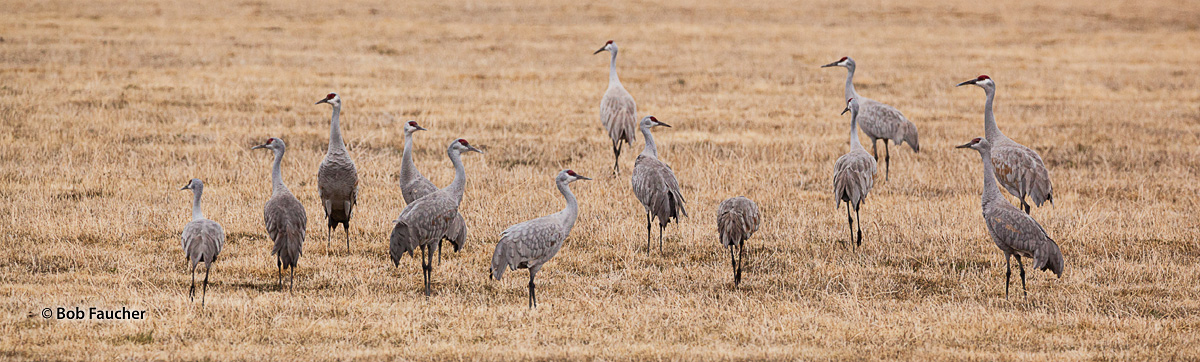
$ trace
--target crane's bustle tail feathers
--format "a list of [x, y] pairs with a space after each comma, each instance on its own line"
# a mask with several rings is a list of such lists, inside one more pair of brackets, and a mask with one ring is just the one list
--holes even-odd
[[395, 266], [398, 266], [401, 258], [405, 253], [412, 255], [413, 251], [412, 235], [406, 223], [402, 222], [397, 222], [394, 226], [389, 239], [389, 254]]
[[1057, 276], [1061, 278], [1064, 266], [1064, 260], [1061, 252], [1056, 243], [1052, 240], [1047, 240], [1034, 254], [1035, 265], [1033, 266], [1038, 270], [1050, 270]]

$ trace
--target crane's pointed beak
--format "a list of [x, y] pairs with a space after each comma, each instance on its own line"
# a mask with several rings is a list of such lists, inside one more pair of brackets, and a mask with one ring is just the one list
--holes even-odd
[[969, 143], [957, 146], [954, 148], [969, 148], [976, 143], [971, 142], [973, 143]]
[[484, 154], [486, 153], [472, 146], [468, 145], [467, 147], [469, 151], [477, 152], [478, 153]]
[[326, 99], [322, 99], [314, 104], [314, 105], [318, 105], [324, 103], [328, 103], [328, 100]]
[[258, 145], [251, 148], [251, 150], [257, 149], [264, 148], [268, 145], [265, 144], [261, 144], [263, 145]]
[[420, 126], [415, 126], [414, 130], [415, 129], [417, 131], [425, 131], [428, 130]]
[[576, 173], [576, 176], [574, 176], [578, 179], [585, 180], [592, 180], [591, 178], [584, 176], [580, 174]]
[[189, 189], [190, 185], [190, 183], [187, 185], [186, 185], [180, 189], [178, 190], [185, 190]]
[[977, 83], [977, 79], [973, 79], [971, 80], [965, 81], [958, 84], [955, 86], [961, 86], [971, 84], [975, 84]]
[[821, 68], [832, 67], [839, 66], [837, 65], [841, 62], [840, 61], [836, 61], [832, 63], [831, 63], [821, 66]]
[[661, 126], [671, 128], [672, 126], [663, 122], [659, 121], [655, 121], [658, 126]]
[[847, 107], [839, 114], [843, 115], [847, 112], [851, 111], [850, 107]]
[[593, 53], [593, 55], [597, 54], [606, 50], [605, 47], [603, 47]]

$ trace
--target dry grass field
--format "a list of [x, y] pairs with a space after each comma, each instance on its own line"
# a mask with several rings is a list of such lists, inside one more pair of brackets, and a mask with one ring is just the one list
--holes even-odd
[[[563, 359], [1044, 360], [1200, 359], [1200, 216], [1195, 215], [1200, 192], [1200, 4], [1190, 0], [1094, 1], [738, 1], [606, 2], [532, 1], [504, 5], [483, 1], [2, 1], [0, 31], [0, 359], [9, 360]], [[1029, 270], [1028, 298], [1004, 296], [1004, 261], [980, 217], [981, 163], [977, 152], [952, 148], [982, 134], [983, 90], [954, 84], [987, 73], [998, 82], [996, 113], [1001, 130], [1042, 154], [1055, 185], [1055, 203], [1032, 211], [1067, 256], [1064, 276]], [[419, 261], [408, 257], [395, 269], [386, 255], [391, 222], [404, 206], [397, 183], [403, 142], [402, 122], [414, 118], [432, 131], [416, 134], [416, 164], [435, 184], [446, 185], [453, 175], [444, 147], [459, 136], [488, 152], [465, 156], [469, 183], [461, 209], [470, 226], [469, 244], [434, 268], [434, 296], [422, 296]], [[608, 174], [612, 155], [598, 119], [598, 105], [607, 83], [608, 56], [591, 54], [610, 38], [620, 44], [619, 73], [640, 109], [675, 127], [655, 129], [661, 155], [679, 176], [691, 217], [668, 227], [664, 253], [644, 251], [644, 218], [627, 176], [642, 139], [622, 159], [623, 176]], [[830, 187], [835, 159], [846, 151], [849, 114], [841, 116], [844, 69], [818, 67], [846, 55], [856, 58], [858, 92], [901, 109], [920, 128], [922, 152], [893, 147], [891, 180], [878, 181], [862, 213], [865, 239], [858, 251], [847, 250], [844, 210], [835, 209]], [[563, 207], [550, 178], [566, 167], [597, 179], [572, 184], [582, 204], [579, 220], [563, 249], [539, 274], [539, 309], [526, 308], [526, 271], [509, 272], [503, 282], [486, 279], [492, 251], [503, 228]], [[362, 180], [349, 253], [339, 240], [328, 251], [315, 183], [328, 138], [330, 108], [313, 103], [334, 90], [344, 98], [343, 131]], [[248, 149], [272, 135], [288, 142], [283, 178], [307, 209], [309, 234], [292, 293], [277, 289], [262, 207], [270, 193], [270, 151]], [[194, 177], [206, 180], [205, 214], [225, 226], [228, 241], [213, 271], [205, 308], [187, 298], [189, 279], [178, 236], [190, 216], [191, 192], [177, 190]], [[727, 252], [717, 246], [715, 210], [719, 201], [740, 194], [759, 202], [765, 225], [751, 240], [742, 287], [733, 289]], [[59, 307], [144, 308], [149, 318], [139, 321], [43, 320], [40, 309]]]

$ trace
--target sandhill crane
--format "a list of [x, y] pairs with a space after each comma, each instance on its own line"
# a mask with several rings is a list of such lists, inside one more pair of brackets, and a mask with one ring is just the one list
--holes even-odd
[[650, 248], [652, 216], [658, 220], [660, 227], [660, 253], [662, 249], [663, 228], [674, 218], [677, 222], [680, 215], [688, 216], [684, 206], [685, 201], [680, 193], [678, 182], [670, 166], [658, 159], [656, 144], [651, 134], [651, 128], [659, 126], [672, 127], [659, 121], [653, 116], [645, 116], [640, 123], [640, 128], [645, 140], [645, 147], [641, 154], [636, 158], [632, 179], [632, 187], [636, 196], [645, 208], [647, 215], [647, 252]]
[[353, 161], [348, 155], [340, 130], [340, 113], [342, 105], [340, 97], [335, 93], [329, 93], [325, 98], [317, 102], [318, 105], [324, 103], [329, 104], [333, 107], [330, 131], [330, 139], [326, 155], [319, 168], [318, 175], [318, 190], [327, 221], [327, 250], [330, 241], [332, 232], [340, 224], [345, 228], [347, 251], [349, 253], [349, 222], [356, 202], [358, 189], [358, 180], [356, 168]]
[[398, 267], [400, 259], [404, 253], [412, 254], [415, 249], [420, 248], [422, 252], [422, 264], [426, 297], [431, 294], [430, 282], [432, 270], [432, 254], [428, 248], [437, 247], [436, 242], [448, 233], [464, 193], [466, 181], [465, 171], [460, 155], [465, 151], [483, 152], [472, 146], [464, 139], [457, 139], [449, 145], [447, 153], [455, 168], [455, 176], [451, 184], [444, 188], [424, 196], [407, 205], [395, 221], [390, 237], [390, 255], [394, 265]]
[[1032, 217], [1004, 200], [999, 191], [991, 154], [995, 149], [988, 139], [974, 138], [971, 142], [955, 147], [975, 149], [982, 156], [984, 183], [982, 195], [982, 213], [992, 239], [1000, 250], [1004, 252], [1006, 260], [1006, 299], [1008, 295], [1009, 285], [1011, 278], [1011, 257], [1015, 256], [1018, 263], [1023, 290], [1027, 293], [1025, 285], [1025, 273], [1021, 257], [1032, 258], [1035, 270], [1049, 270], [1060, 278], [1064, 267], [1064, 258], [1058, 246]]
[[[417, 131], [427, 130], [414, 121], [409, 120], [404, 127], [405, 141], [400, 174], [400, 183], [403, 199], [408, 204], [438, 189], [431, 181], [422, 175], [416, 167], [412, 157], [413, 141], [413, 134]], [[465, 222], [461, 214], [456, 213], [447, 234], [443, 236], [443, 239], [451, 241], [455, 252], [460, 251], [464, 244], [467, 233]], [[439, 240], [438, 251], [438, 261], [440, 264], [441, 254], [441, 240]]]
[[274, 160], [272, 168], [272, 195], [265, 205], [264, 210], [264, 220], [269, 236], [274, 242], [272, 254], [277, 257], [278, 277], [278, 283], [282, 289], [282, 272], [284, 268], [290, 268], [291, 275], [289, 291], [294, 287], [294, 273], [298, 260], [302, 253], [302, 245], [305, 240], [306, 233], [307, 217], [304, 208], [297, 198], [293, 195], [283, 182], [281, 172], [281, 162], [287, 146], [281, 139], [272, 137], [266, 140], [264, 144], [252, 147], [252, 149], [266, 148], [274, 151]]
[[222, 249], [225, 239], [225, 234], [221, 225], [205, 217], [201, 209], [201, 196], [203, 192], [203, 182], [199, 179], [193, 179], [180, 190], [191, 190], [193, 194], [192, 219], [184, 228], [182, 234], [182, 246], [186, 257], [191, 263], [192, 282], [189, 294], [192, 301], [194, 301], [195, 281], [195, 270], [198, 263], [205, 262], [205, 275], [203, 283], [202, 300], [202, 308], [204, 305], [209, 275], [213, 263]]
[[555, 177], [555, 184], [566, 200], [566, 206], [562, 211], [511, 226], [502, 232], [501, 240], [497, 243], [492, 260], [491, 274], [495, 280], [500, 280], [506, 269], [516, 270], [526, 267], [530, 272], [528, 288], [530, 308], [537, 307], [534, 278], [543, 265], [558, 253], [575, 222], [578, 214], [578, 203], [568, 184], [577, 180], [590, 180], [590, 178], [578, 174], [571, 170], [563, 170]]
[[600, 104], [600, 119], [611, 140], [614, 154], [614, 174], [619, 174], [619, 157], [622, 150], [622, 142], [631, 145], [635, 141], [636, 113], [636, 104], [633, 98], [622, 85], [618, 77], [615, 65], [618, 51], [617, 45], [610, 39], [605, 45], [593, 54], [597, 54], [603, 51], [609, 51], [611, 55], [609, 78], [609, 84]]
[[[734, 280], [735, 286], [740, 285], [742, 266], [744, 262], [745, 252], [744, 243], [759, 227], [759, 210], [755, 202], [743, 196], [739, 196], [727, 199], [720, 203], [717, 212], [717, 225], [721, 245], [729, 249], [731, 257], [731, 263], [734, 270]], [[738, 251], [735, 259], [735, 247]]]
[[1052, 184], [1043, 160], [1038, 153], [1008, 138], [997, 127], [993, 112], [993, 103], [996, 87], [996, 83], [986, 75], [981, 75], [974, 79], [962, 82], [958, 86], [970, 84], [978, 86], [984, 90], [987, 98], [984, 111], [984, 120], [985, 136], [992, 144], [992, 159], [1000, 184], [1011, 194], [1019, 198], [1023, 210], [1028, 214], [1031, 208], [1025, 200], [1027, 195], [1039, 208], [1047, 201], [1053, 203]]
[[885, 181], [890, 173], [890, 152], [888, 148], [888, 139], [898, 146], [907, 142], [914, 152], [919, 152], [918, 133], [915, 125], [892, 106], [870, 99], [862, 97], [856, 92], [852, 82], [855, 70], [855, 63], [853, 59], [845, 56], [839, 60], [821, 67], [847, 67], [848, 73], [845, 83], [845, 98], [848, 102], [852, 98], [859, 100], [861, 111], [859, 122], [864, 134], [872, 140], [872, 153], [878, 162], [877, 139], [884, 139], [885, 153]]
[[[833, 180], [835, 202], [839, 207], [841, 202], [847, 202], [847, 215], [851, 233], [851, 239], [855, 241], [855, 246], [861, 245], [862, 236], [859, 212], [861, 203], [868, 195], [873, 186], [873, 176], [877, 171], [876, 160], [869, 155], [860, 143], [857, 128], [860, 106], [856, 98], [850, 98], [847, 103], [847, 107], [841, 114], [851, 111], [850, 151], [837, 159], [835, 166], [835, 172]], [[854, 219], [850, 215], [851, 206], [854, 210], [855, 218], [859, 219], [857, 238], [855, 238], [854, 225]]]

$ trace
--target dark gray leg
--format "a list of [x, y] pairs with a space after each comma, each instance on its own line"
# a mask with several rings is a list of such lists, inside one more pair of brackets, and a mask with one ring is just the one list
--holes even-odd
[[1011, 277], [1011, 254], [1006, 254], [1006, 281], [1005, 285], [1006, 295], [1006, 300], [1009, 296], [1009, 288]]
[[294, 276], [295, 266], [291, 266], [293, 267], [290, 267], [290, 274], [291, 274], [290, 278], [289, 289], [289, 293], [293, 292], [294, 286]]
[[888, 149], [888, 140], [885, 139], [884, 143], [885, 147], [885, 180], [887, 180], [890, 174], [890, 152]]
[[350, 254], [350, 248], [349, 229], [348, 222], [344, 224], [343, 223], [346, 239], [347, 254]]
[[194, 302], [195, 279], [195, 267], [194, 264], [192, 270], [191, 268], [192, 280], [191, 287], [189, 292], [190, 300], [190, 301]]
[[659, 237], [660, 245], [660, 254], [662, 253], [663, 249], [663, 237], [664, 225], [660, 223], [660, 233]]
[[858, 220], [857, 219], [858, 225], [856, 247], [861, 245], [862, 236], [861, 225], [861, 218], [859, 214], [859, 208], [855, 207], [855, 216]]
[[[875, 159], [877, 163], [879, 159], [877, 151], [877, 139], [873, 138], [872, 138], [872, 152], [874, 159]], [[886, 143], [885, 141], [885, 145], [886, 147]], [[854, 131], [857, 132], [857, 130]]]
[[738, 283], [737, 272], [737, 261], [735, 257], [734, 251], [735, 245], [729, 245], [729, 250], [731, 258], [731, 265], [734, 271], [734, 277], [735, 285], [736, 287]]
[[738, 248], [738, 260], [735, 277], [735, 285], [740, 284], [740, 281], [744, 264], [744, 259], [746, 255], [744, 241], [740, 241]]
[[331, 238], [332, 230], [336, 229], [336, 224], [332, 225], [334, 226], [328, 226], [327, 229], [327, 243], [325, 247], [325, 253], [328, 254], [328, 249], [330, 242]]
[[651, 237], [652, 233], [651, 228], [651, 216], [649, 212], [647, 212], [647, 223], [646, 221], [647, 229], [647, 252], [649, 253], [651, 249], [650, 250], [651, 244]]
[[622, 145], [620, 141], [614, 142], [613, 152], [614, 150], [614, 175], [619, 175], [619, 157], [622, 150]]
[[422, 265], [424, 277], [424, 292], [427, 297], [431, 295], [431, 289], [430, 282], [432, 267], [432, 254], [428, 249], [428, 247], [422, 246], [422, 253], [423, 251], [422, 260]]
[[1023, 291], [1023, 296], [1027, 297], [1027, 293], [1025, 273], [1020, 255], [1015, 255], [1016, 259], [1018, 263]]
[[847, 215], [850, 231], [850, 238], [843, 246], [848, 249], [849, 244], [849, 240], [854, 240], [854, 229], [853, 218], [850, 213], [851, 211], [851, 205], [849, 201], [846, 201], [847, 209]]
[[439, 240], [438, 245], [438, 256], [437, 261], [439, 265], [440, 265], [442, 257], [442, 249], [443, 241], [445, 240]]
[[536, 300], [535, 285], [534, 281], [535, 273], [531, 272], [530, 274], [530, 278], [528, 286], [529, 291], [530, 305], [530, 309], [536, 308]]
[[282, 289], [282, 264], [281, 257], [277, 255], [277, 284], [281, 291]]
[[203, 282], [202, 299], [202, 309], [205, 303], [206, 293], [206, 291], [209, 277], [209, 273], [211, 268], [211, 264], [207, 264], [209, 265], [206, 265], [206, 274]]

